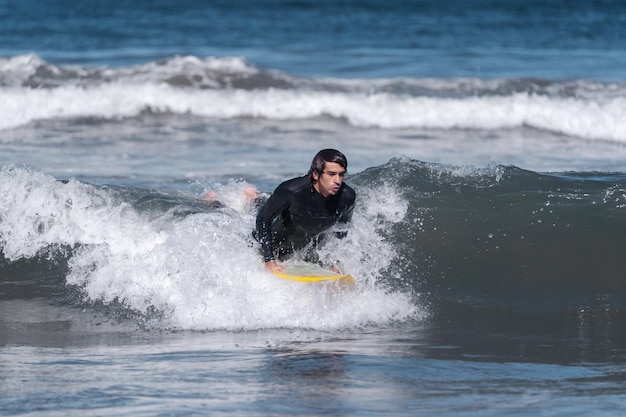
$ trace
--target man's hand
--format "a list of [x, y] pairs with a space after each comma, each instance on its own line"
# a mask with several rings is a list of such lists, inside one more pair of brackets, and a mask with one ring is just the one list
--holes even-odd
[[265, 263], [265, 265], [266, 269], [271, 272], [278, 271], [282, 271], [284, 268], [280, 265], [274, 260], [272, 260]]
[[342, 272], [337, 266], [333, 265], [331, 265], [330, 268], [331, 271], [337, 274], [341, 275], [342, 273]]

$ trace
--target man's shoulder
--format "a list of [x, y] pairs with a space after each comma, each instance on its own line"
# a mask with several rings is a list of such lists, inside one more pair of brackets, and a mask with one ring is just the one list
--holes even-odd
[[308, 189], [312, 186], [310, 180], [308, 176], [303, 176], [301, 177], [297, 177], [283, 182], [277, 187], [276, 192], [295, 193], [304, 189]]

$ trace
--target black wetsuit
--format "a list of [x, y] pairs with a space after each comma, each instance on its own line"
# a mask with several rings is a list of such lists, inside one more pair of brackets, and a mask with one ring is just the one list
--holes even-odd
[[275, 191], [261, 208], [257, 215], [255, 236], [261, 245], [261, 251], [265, 262], [286, 257], [295, 251], [304, 248], [319, 237], [321, 233], [327, 230], [337, 223], [347, 223], [351, 219], [356, 197], [355, 191], [344, 182], [336, 195], [325, 197], [315, 190], [308, 175], [286, 181], [279, 185]]

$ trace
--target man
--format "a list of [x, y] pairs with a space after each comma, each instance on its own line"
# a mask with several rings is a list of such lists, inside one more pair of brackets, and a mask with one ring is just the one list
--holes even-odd
[[[356, 194], [354, 190], [343, 182], [347, 169], [347, 158], [340, 152], [333, 149], [325, 149], [318, 152], [312, 161], [308, 175], [282, 182], [261, 208], [256, 219], [255, 237], [259, 241], [266, 268], [270, 271], [283, 270], [276, 260], [284, 259], [297, 250], [310, 246], [305, 260], [316, 261], [315, 247], [318, 241], [323, 237], [323, 233], [338, 223], [346, 223], [350, 221], [355, 204]], [[332, 270], [338, 271], [333, 265]]]

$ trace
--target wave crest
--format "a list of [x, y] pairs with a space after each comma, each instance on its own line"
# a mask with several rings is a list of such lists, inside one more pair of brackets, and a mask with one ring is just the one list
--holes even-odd
[[326, 117], [344, 121], [359, 127], [389, 129], [494, 130], [528, 127], [574, 137], [625, 142], [626, 122], [626, 85], [585, 82], [543, 82], [539, 80], [411, 79], [350, 80], [297, 78], [277, 71], [260, 69], [240, 58], [232, 57], [221, 58], [173, 57], [163, 61], [122, 68], [59, 67], [45, 62], [33, 54], [0, 60], [0, 86], [3, 96], [0, 106], [0, 129], [9, 129], [43, 119], [70, 118], [93, 118], [114, 119], [137, 117], [143, 113], [185, 115], [222, 119], [253, 118], [276, 120], [297, 120]]

